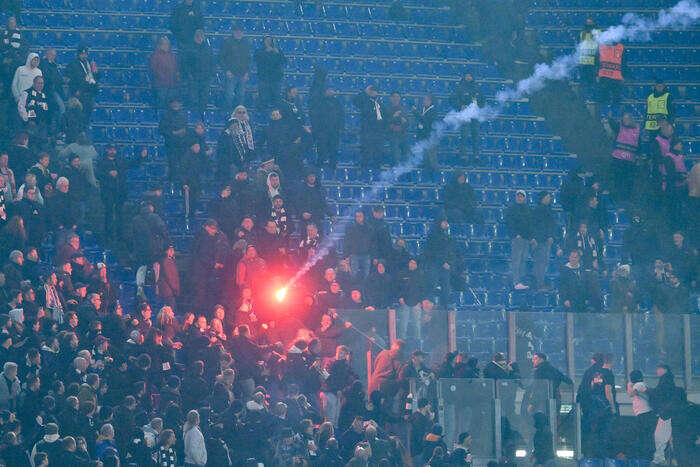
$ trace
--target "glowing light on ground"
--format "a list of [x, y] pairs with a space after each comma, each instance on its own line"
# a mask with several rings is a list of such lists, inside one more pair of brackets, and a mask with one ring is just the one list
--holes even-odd
[[287, 294], [288, 288], [286, 287], [282, 287], [275, 292], [275, 297], [278, 302], [283, 302]]

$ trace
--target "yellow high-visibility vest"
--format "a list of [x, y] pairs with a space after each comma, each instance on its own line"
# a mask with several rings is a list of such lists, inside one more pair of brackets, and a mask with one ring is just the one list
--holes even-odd
[[647, 112], [645, 128], [647, 130], [659, 130], [659, 121], [668, 117], [668, 101], [669, 93], [667, 92], [655, 98], [653, 91], [647, 98]]
[[580, 36], [581, 48], [581, 52], [579, 56], [579, 65], [588, 65], [593, 66], [595, 63], [595, 58], [597, 53], [598, 47], [597, 43], [593, 39], [593, 32], [581, 31]]

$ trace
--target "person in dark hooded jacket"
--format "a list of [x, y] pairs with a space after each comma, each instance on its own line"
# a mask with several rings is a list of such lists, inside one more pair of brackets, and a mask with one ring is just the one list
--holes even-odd
[[371, 255], [375, 250], [373, 242], [373, 232], [365, 221], [364, 212], [360, 210], [355, 212], [355, 222], [348, 226], [345, 233], [343, 254], [346, 258], [350, 258], [350, 264], [353, 278], [357, 280], [361, 280], [365, 278], [369, 272], [371, 260]]
[[365, 303], [377, 309], [388, 307], [394, 302], [395, 296], [395, 284], [388, 272], [384, 260], [380, 259], [373, 267], [365, 280], [364, 295]]
[[257, 67], [259, 98], [259, 102], [262, 108], [272, 105], [280, 98], [280, 88], [284, 73], [283, 69], [287, 61], [284, 55], [279, 49], [277, 44], [272, 37], [266, 36], [263, 40], [263, 45], [255, 51], [253, 58]]
[[443, 208], [444, 214], [449, 222], [458, 223], [480, 223], [483, 221], [482, 216], [477, 211], [477, 198], [473, 189], [467, 180], [465, 172], [461, 171], [457, 171], [442, 191]]
[[372, 256], [374, 259], [381, 258], [387, 258], [392, 254], [393, 250], [390, 228], [386, 221], [384, 219], [385, 213], [384, 206], [380, 205], [374, 205], [371, 210], [371, 216], [368, 216], [367, 223], [372, 233], [372, 243], [373, 247]]
[[450, 224], [445, 218], [436, 222], [426, 241], [423, 253], [425, 259], [425, 263], [431, 274], [434, 287], [439, 287], [440, 291], [440, 299], [441, 305], [446, 306], [452, 304], [452, 283], [458, 281], [461, 275], [463, 268], [456, 242], [450, 235], [449, 230]]
[[373, 85], [368, 85], [363, 91], [354, 96], [353, 100], [353, 104], [357, 107], [360, 114], [360, 166], [378, 168], [382, 162], [385, 143], [386, 145], [387, 122], [389, 115], [387, 108], [382, 104], [378, 96], [378, 92]]
[[122, 223], [122, 210], [127, 198], [128, 190], [127, 176], [129, 169], [138, 166], [147, 158], [147, 150], [143, 149], [138, 157], [130, 160], [118, 157], [116, 145], [109, 144], [102, 158], [97, 161], [96, 175], [100, 185], [100, 192], [105, 214], [105, 234], [111, 238], [120, 238], [121, 234], [120, 230]]
[[665, 451], [666, 446], [671, 439], [673, 418], [676, 410], [684, 397], [684, 391], [675, 385], [674, 376], [669, 366], [664, 364], [659, 364], [657, 367], [658, 384], [655, 388], [647, 390], [651, 407], [659, 415], [659, 420], [654, 435], [656, 449], [654, 455], [653, 462], [659, 465], [664, 465], [666, 460]]
[[[466, 73], [457, 85], [453, 94], [450, 99], [452, 107], [457, 111], [461, 111], [473, 104], [481, 106], [484, 104], [483, 100], [483, 96], [471, 73]], [[474, 162], [478, 163], [479, 151], [479, 121], [475, 119], [471, 119], [467, 124], [462, 125], [461, 130], [460, 149], [462, 158], [468, 163], [467, 148], [466, 141], [467, 131], [471, 131], [471, 143]]]
[[232, 196], [232, 187], [228, 184], [222, 188], [218, 197], [209, 203], [208, 209], [213, 219], [217, 221], [222, 232], [226, 234], [228, 238], [232, 238], [236, 229], [240, 224], [241, 216], [240, 212], [241, 208], [237, 199]]
[[228, 239], [224, 233], [219, 230], [218, 223], [212, 219], [208, 219], [202, 229], [195, 237], [191, 255], [192, 259], [191, 275], [195, 292], [194, 308], [201, 310], [211, 310], [217, 301], [220, 288], [221, 276], [229, 255], [230, 248]]
[[195, 31], [204, 27], [202, 12], [195, 0], [182, 0], [174, 9], [170, 18], [170, 29], [175, 37], [181, 49], [182, 48], [192, 43]]
[[426, 464], [430, 461], [436, 448], [441, 448], [444, 453], [448, 451], [442, 435], [443, 431], [442, 425], [434, 424], [429, 434], [428, 432], [423, 440], [423, 460]]
[[265, 204], [265, 209], [269, 208], [266, 204], [267, 200], [263, 201], [263, 196], [261, 196], [260, 191], [249, 178], [248, 173], [245, 168], [239, 168], [231, 185], [232, 197], [237, 200], [240, 208], [240, 216], [238, 226], [244, 217], [254, 217], [257, 213], [261, 211], [262, 205]]
[[507, 209], [505, 215], [506, 224], [509, 235], [511, 239], [511, 252], [513, 283], [516, 290], [522, 290], [530, 288], [522, 282], [525, 276], [527, 267], [526, 260], [528, 255], [530, 242], [532, 238], [532, 212], [527, 203], [527, 193], [523, 190], [517, 190], [516, 195], [516, 202], [510, 205]]
[[[571, 379], [566, 376], [552, 365], [547, 359], [546, 354], [539, 352], [533, 356], [533, 378], [536, 380], [542, 380], [551, 382], [552, 392], [558, 408], [561, 402], [561, 394], [559, 388], [562, 383], [568, 384], [572, 384]], [[538, 411], [546, 409], [546, 398], [550, 397], [541, 390], [544, 386], [541, 384], [533, 384], [524, 397], [528, 414], [533, 414]]]
[[275, 160], [284, 176], [291, 179], [299, 178], [302, 172], [304, 146], [303, 141], [304, 131], [299, 126], [291, 125], [282, 117], [282, 113], [277, 109], [273, 109], [270, 115], [270, 124], [266, 127], [264, 135], [268, 150], [270, 154]]
[[180, 164], [180, 179], [183, 189], [189, 190], [189, 211], [187, 214], [191, 217], [196, 212], [201, 191], [201, 176], [205, 169], [206, 157], [201, 150], [200, 144], [195, 138], [191, 138], [187, 143], [188, 147], [183, 154]]
[[[416, 122], [417, 137], [418, 141], [428, 141], [432, 132], [434, 123], [438, 120], [438, 114], [432, 94], [427, 94], [423, 96], [420, 110], [415, 106], [412, 107], [413, 114]], [[430, 176], [439, 170], [438, 157], [438, 145], [434, 145], [427, 149], [424, 156], [423, 167]]]
[[326, 84], [327, 70], [316, 67], [310, 90], [310, 110], [309, 115], [312, 128], [312, 135], [317, 148], [319, 164], [328, 163], [331, 169], [335, 169], [340, 137], [345, 124], [345, 116], [342, 102], [336, 95], [335, 90], [328, 88]]
[[207, 455], [207, 466], [214, 466], [218, 467], [225, 466], [231, 466], [232, 464], [229, 448], [224, 440], [224, 430], [222, 424], [216, 424], [211, 427], [209, 435], [205, 440]]
[[101, 75], [94, 61], [88, 61], [88, 48], [83, 44], [78, 46], [76, 58], [66, 67], [65, 75], [68, 79], [68, 84], [71, 95], [77, 97], [82, 105], [83, 109], [83, 114], [89, 122], [93, 107], [95, 95], [97, 94], [99, 87], [98, 83], [101, 77]]
[[569, 172], [563, 182], [560, 190], [559, 201], [564, 211], [567, 215], [567, 227], [569, 229], [574, 220], [575, 213], [585, 193], [586, 188], [584, 183], [585, 175], [585, 169], [578, 167]]
[[602, 243], [605, 238], [605, 233], [609, 227], [608, 214], [604, 206], [600, 201], [596, 192], [592, 190], [587, 192], [581, 206], [575, 211], [575, 222], [586, 222], [591, 234], [595, 236], [597, 241]]
[[398, 285], [398, 300], [401, 305], [397, 318], [398, 324], [398, 334], [400, 338], [407, 338], [409, 331], [409, 324], [413, 329], [414, 333], [420, 337], [421, 315], [422, 311], [421, 306], [423, 300], [428, 296], [429, 290], [424, 272], [419, 266], [415, 259], [410, 259], [408, 263], [407, 270], [400, 277]]
[[168, 103], [168, 108], [162, 113], [159, 124], [159, 133], [164, 136], [165, 149], [168, 165], [168, 179], [172, 182], [176, 181], [179, 169], [180, 158], [186, 143], [187, 117], [182, 107], [180, 99], [173, 96]]
[[209, 98], [209, 85], [216, 72], [216, 67], [213, 52], [211, 46], [207, 43], [205, 35], [203, 30], [197, 29], [194, 34], [192, 42], [182, 48], [181, 68], [184, 84], [189, 96], [190, 107], [202, 113], [205, 111]]
[[132, 221], [132, 248], [139, 264], [151, 264], [158, 260], [167, 245], [169, 236], [166, 224], [158, 215], [154, 213], [153, 205], [149, 203], [144, 203], [139, 214]]
[[320, 185], [317, 174], [314, 171], [308, 170], [304, 181], [297, 191], [296, 196], [296, 201], [295, 206], [301, 220], [308, 223], [309, 222], [320, 224], [329, 212], [328, 206], [323, 192]]
[[554, 463], [553, 440], [553, 436], [551, 431], [548, 426], [546, 414], [538, 412], [533, 415], [534, 426], [536, 430], [533, 439], [533, 443], [534, 447], [533, 451], [534, 465], [539, 466], [550, 466], [557, 465]]
[[550, 259], [552, 246], [557, 235], [557, 227], [555, 215], [551, 206], [551, 194], [547, 192], [540, 192], [538, 203], [532, 212], [533, 244], [534, 248], [533, 255], [533, 274], [535, 278], [535, 284], [538, 289], [545, 288], [545, 278]]

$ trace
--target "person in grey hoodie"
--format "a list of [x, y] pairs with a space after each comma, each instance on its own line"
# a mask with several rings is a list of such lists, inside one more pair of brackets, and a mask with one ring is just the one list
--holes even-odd
[[17, 377], [18, 365], [13, 362], [6, 362], [3, 367], [3, 371], [0, 375], [0, 409], [15, 411], [17, 400], [21, 391], [20, 381]]
[[15, 72], [11, 87], [12, 94], [16, 102], [20, 99], [22, 93], [32, 87], [35, 76], [42, 76], [42, 72], [39, 66], [39, 55], [35, 53], [29, 53], [27, 56], [26, 64], [18, 67]]
[[68, 145], [60, 151], [59, 156], [62, 161], [69, 161], [73, 155], [77, 155], [80, 159], [80, 164], [86, 176], [89, 183], [94, 187], [98, 186], [97, 180], [95, 174], [95, 160], [98, 156], [97, 151], [85, 132], [81, 132], [77, 137], [76, 141]]
[[199, 413], [195, 410], [190, 410], [187, 415], [187, 420], [184, 425], [183, 430], [183, 434], [185, 458], [185, 466], [204, 466], [207, 462], [207, 452], [204, 438], [199, 427], [200, 419]]

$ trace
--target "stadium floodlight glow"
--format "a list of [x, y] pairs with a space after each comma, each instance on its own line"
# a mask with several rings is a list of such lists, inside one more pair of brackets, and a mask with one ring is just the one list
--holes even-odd
[[573, 459], [575, 454], [573, 450], [569, 449], [561, 449], [556, 451], [556, 453], [557, 457], [569, 459]]
[[285, 298], [288, 290], [287, 287], [282, 287], [275, 292], [275, 297], [278, 302], [282, 302]]

